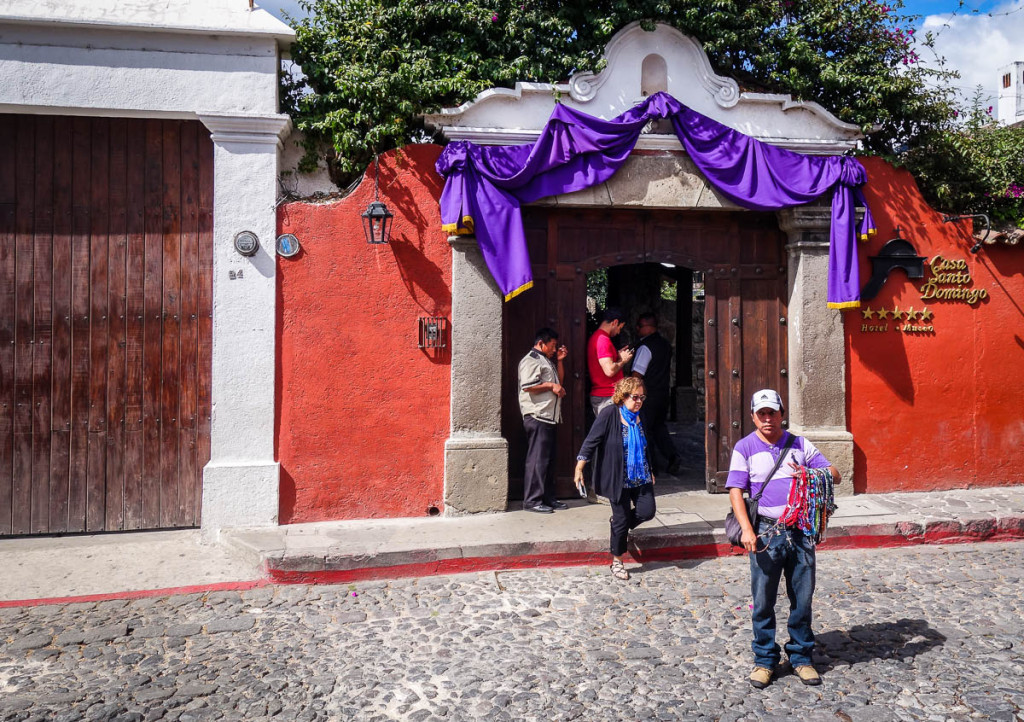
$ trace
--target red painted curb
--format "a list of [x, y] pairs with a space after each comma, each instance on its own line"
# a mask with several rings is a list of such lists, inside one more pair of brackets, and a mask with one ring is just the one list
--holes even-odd
[[271, 584], [270, 580], [262, 579], [243, 582], [227, 582], [146, 590], [140, 590], [87, 595], [19, 600], [0, 600], [0, 608], [25, 607], [77, 603], [85, 603], [114, 600], [135, 599], [162, 596], [168, 596], [218, 591], [230, 591], [251, 589]]
[[[609, 563], [608, 552], [571, 552], [509, 557], [480, 557], [458, 558], [382, 567], [368, 567], [344, 570], [295, 571], [276, 569], [268, 565], [265, 570], [271, 582], [282, 584], [335, 584], [360, 581], [442, 575], [488, 571], [498, 571], [575, 566], [601, 566]], [[830, 537], [818, 547], [824, 551], [855, 549], [895, 548], [919, 545], [1019, 541], [1024, 538], [1024, 530], [1014, 529], [1001, 532], [984, 534], [938, 531], [912, 536], [896, 534], [841, 536]], [[742, 555], [746, 553], [728, 544], [702, 544], [700, 545], [654, 548], [640, 551], [639, 555], [625, 554], [625, 558], [635, 562], [678, 561]]]
[[[216, 591], [242, 591], [272, 584], [336, 584], [348, 582], [493, 571], [581, 566], [602, 566], [608, 563], [608, 552], [555, 553], [501, 557], [469, 557], [399, 565], [340, 570], [300, 571], [280, 570], [267, 565], [265, 569], [268, 578], [257, 580], [63, 597], [0, 601], [0, 608], [26, 607], [202, 593]], [[832, 536], [820, 545], [822, 551], [905, 547], [928, 544], [946, 544], [1019, 541], [1024, 539], [1024, 525], [1010, 526], [1006, 528], [993, 527], [979, 530], [937, 528], [923, 533]], [[743, 555], [742, 551], [729, 544], [712, 544], [652, 548], [625, 555], [627, 559], [637, 562], [667, 562]]]

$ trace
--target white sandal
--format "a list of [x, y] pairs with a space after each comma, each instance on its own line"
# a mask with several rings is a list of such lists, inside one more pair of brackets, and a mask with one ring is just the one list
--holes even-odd
[[629, 573], [622, 562], [622, 561], [616, 559], [611, 562], [611, 574], [617, 579], [625, 581], [629, 579]]

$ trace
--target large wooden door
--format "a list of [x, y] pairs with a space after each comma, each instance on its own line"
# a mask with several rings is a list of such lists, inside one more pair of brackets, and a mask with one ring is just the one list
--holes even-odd
[[202, 468], [209, 459], [212, 304], [212, 212], [213, 150], [209, 135], [199, 122], [106, 118], [0, 115], [0, 535], [185, 527], [199, 524]]
[[518, 361], [530, 346], [536, 329], [544, 324], [558, 329], [569, 348], [564, 422], [559, 429], [559, 495], [573, 495], [571, 477], [576, 453], [585, 435], [588, 386], [586, 363], [586, 273], [600, 268], [650, 262], [665, 262], [705, 273], [706, 475], [708, 491], [723, 491], [733, 445], [753, 428], [747, 406], [750, 393], [762, 387], [775, 387], [786, 399], [786, 284], [784, 239], [773, 214], [749, 213], [528, 209], [523, 214], [536, 287], [505, 304], [504, 335], [503, 433], [510, 443], [510, 498], [520, 498], [526, 443], [518, 410], [515, 379]]

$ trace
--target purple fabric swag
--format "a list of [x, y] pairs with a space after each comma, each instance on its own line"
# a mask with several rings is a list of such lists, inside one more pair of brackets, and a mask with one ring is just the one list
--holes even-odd
[[[758, 141], [687, 108], [667, 93], [656, 93], [611, 121], [598, 119], [558, 103], [536, 143], [511, 146], [482, 146], [459, 140], [446, 146], [435, 168], [447, 180], [441, 198], [442, 229], [455, 234], [474, 233], [485, 260], [506, 301], [532, 286], [532, 276], [520, 211], [521, 205], [548, 196], [581, 190], [609, 179], [628, 158], [646, 124], [654, 118], [669, 118], [686, 152], [714, 187], [737, 204], [752, 210], [774, 210], [804, 204], [833, 189], [828, 288], [828, 306], [835, 308], [859, 307], [859, 277], [856, 251], [855, 206], [867, 207], [860, 187], [868, 180], [865, 169], [855, 158], [839, 156], [814, 156], [801, 154]], [[870, 211], [866, 209], [859, 234], [863, 239], [875, 231]]]

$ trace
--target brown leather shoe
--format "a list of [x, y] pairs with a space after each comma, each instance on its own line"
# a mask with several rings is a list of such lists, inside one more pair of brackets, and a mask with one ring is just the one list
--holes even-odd
[[799, 678], [803, 684], [813, 686], [821, 685], [821, 678], [815, 668], [809, 665], [794, 666], [794, 672]]
[[768, 668], [757, 666], [753, 670], [750, 675], [749, 679], [752, 686], [758, 689], [762, 689], [768, 686], [773, 676], [773, 670]]

